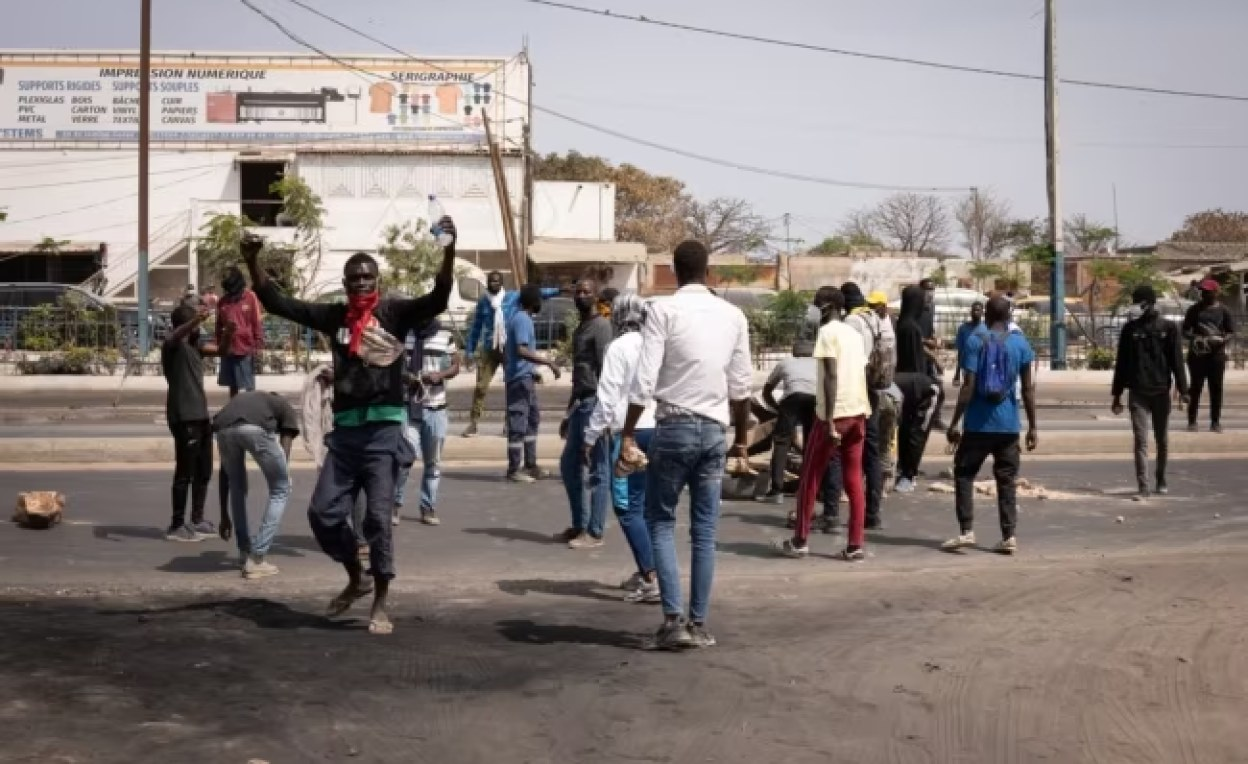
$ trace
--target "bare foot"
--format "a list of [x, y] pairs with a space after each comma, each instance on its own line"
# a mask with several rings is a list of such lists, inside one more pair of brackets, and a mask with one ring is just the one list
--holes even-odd
[[369, 629], [369, 634], [380, 635], [388, 635], [393, 633], [394, 629], [394, 625], [384, 611], [375, 611], [370, 618]]
[[344, 614], [358, 600], [371, 594], [373, 590], [371, 586], [364, 582], [348, 584], [342, 592], [331, 601], [326, 613], [328, 617], [334, 617]]

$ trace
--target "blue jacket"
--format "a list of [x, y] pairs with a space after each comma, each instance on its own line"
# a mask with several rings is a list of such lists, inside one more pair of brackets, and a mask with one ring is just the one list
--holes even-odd
[[[467, 341], [467, 355], [475, 355], [479, 345], [488, 348], [493, 347], [494, 331], [494, 309], [488, 293], [480, 298], [474, 312], [474, 317]], [[518, 308], [519, 292], [514, 290], [505, 293], [502, 302], [503, 317], [505, 322], [509, 321]], [[560, 295], [560, 288], [543, 288], [541, 293], [544, 300]]]

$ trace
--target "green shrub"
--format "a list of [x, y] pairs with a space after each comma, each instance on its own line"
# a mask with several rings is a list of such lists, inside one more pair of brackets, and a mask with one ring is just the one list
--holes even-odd
[[81, 375], [114, 374], [120, 361], [119, 353], [113, 349], [97, 350], [80, 347], [72, 347], [66, 350], [45, 353], [36, 359], [24, 359], [17, 363], [18, 373], [25, 375]]
[[1087, 367], [1091, 370], [1106, 370], [1114, 368], [1116, 357], [1114, 351], [1107, 348], [1090, 348], [1087, 353]]

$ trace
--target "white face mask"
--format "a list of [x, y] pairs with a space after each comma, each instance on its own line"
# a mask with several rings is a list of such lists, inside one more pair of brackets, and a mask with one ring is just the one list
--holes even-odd
[[1147, 311], [1148, 304], [1140, 303], [1130, 305], [1127, 311], [1127, 320], [1135, 320], [1143, 316]]

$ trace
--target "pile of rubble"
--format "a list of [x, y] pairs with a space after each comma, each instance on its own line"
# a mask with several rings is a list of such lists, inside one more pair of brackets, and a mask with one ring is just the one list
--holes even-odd
[[[1071, 499], [1076, 498], [1075, 494], [1050, 490], [1025, 478], [1019, 478], [1016, 482], [1016, 494], [1018, 499], [1053, 500]], [[974, 484], [976, 494], [992, 497], [997, 496], [997, 489], [995, 479], [978, 480]], [[950, 494], [955, 493], [955, 488], [951, 483], [943, 482], [937, 482], [928, 486], [928, 492]], [[942, 473], [941, 477], [951, 477], [947, 471]]]

